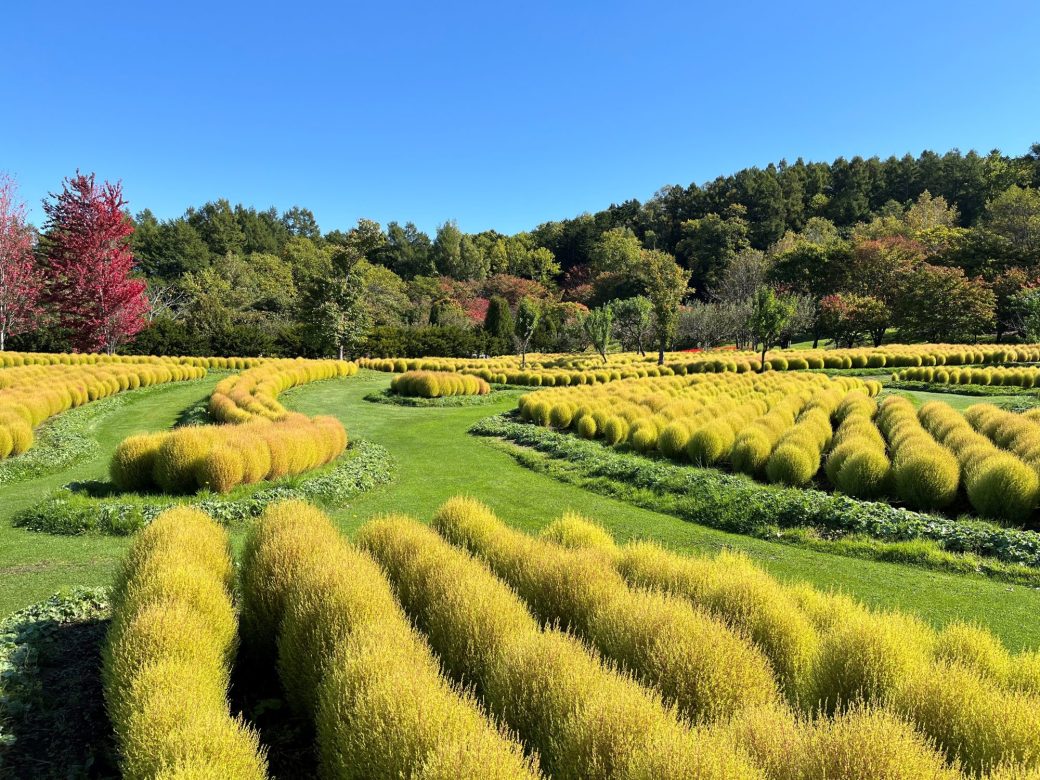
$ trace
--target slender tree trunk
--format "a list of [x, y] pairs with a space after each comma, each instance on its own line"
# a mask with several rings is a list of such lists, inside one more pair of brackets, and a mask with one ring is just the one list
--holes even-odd
[[767, 342], [763, 340], [763, 346], [761, 358], [761, 363], [759, 373], [764, 373], [765, 369], [766, 361], [766, 356], [768, 349]]
[[6, 329], [0, 327], [0, 351], [4, 351], [5, 349], [6, 333]]
[[659, 343], [658, 360], [658, 365], [664, 365], [665, 350], [667, 343], [666, 337], [662, 336]]
[[342, 343], [340, 343], [339, 348], [339, 360], [343, 361], [344, 357], [344, 347]]

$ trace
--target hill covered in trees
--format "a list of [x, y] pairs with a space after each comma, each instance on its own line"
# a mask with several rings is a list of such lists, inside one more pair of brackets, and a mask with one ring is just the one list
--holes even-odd
[[[944, 340], [1027, 335], [1040, 309], [1040, 144], [1021, 156], [951, 152], [885, 159], [839, 158], [830, 163], [798, 161], [747, 169], [706, 183], [664, 187], [645, 203], [633, 199], [595, 213], [543, 224], [513, 236], [490, 230], [468, 235], [448, 220], [431, 237], [408, 222], [377, 223], [363, 219], [350, 229], [324, 231], [307, 208], [262, 211], [216, 199], [173, 219], [159, 220], [147, 208], [134, 213], [131, 246], [150, 301], [145, 326], [127, 348], [147, 352], [214, 354], [328, 354], [334, 352], [456, 355], [514, 350], [515, 316], [522, 300], [537, 305], [539, 316], [529, 346], [540, 351], [583, 348], [591, 338], [586, 312], [616, 301], [613, 334], [629, 347], [645, 338], [645, 307], [631, 303], [647, 292], [646, 269], [655, 255], [669, 254], [690, 279], [674, 336], [674, 346], [749, 345], [757, 339], [751, 321], [756, 292], [766, 286], [788, 301], [792, 311], [779, 340], [813, 336], [848, 344], [880, 340], [894, 327], [902, 340]], [[11, 346], [27, 349], [63, 349], [71, 338], [58, 319], [37, 318], [36, 326], [12, 337]], [[35, 240], [37, 258], [47, 264], [48, 226]]]

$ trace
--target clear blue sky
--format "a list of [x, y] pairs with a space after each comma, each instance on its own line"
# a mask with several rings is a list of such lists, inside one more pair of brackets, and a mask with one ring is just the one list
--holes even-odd
[[177, 2], [67, 2], [6, 4], [0, 103], [0, 169], [15, 174], [38, 222], [40, 200], [78, 167], [122, 182], [132, 207], [168, 217], [218, 196], [260, 207], [311, 207], [324, 229], [347, 228], [362, 216], [383, 222], [413, 220], [426, 231], [452, 217], [468, 232], [491, 228], [512, 232], [635, 197], [646, 200], [662, 184], [698, 182], [768, 161], [978, 148], [1020, 154], [1040, 138], [1040, 9], [1035, 0], [975, 2], [603, 2]]

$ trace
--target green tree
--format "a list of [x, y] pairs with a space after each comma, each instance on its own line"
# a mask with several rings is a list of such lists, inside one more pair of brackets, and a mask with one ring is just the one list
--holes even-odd
[[404, 281], [391, 270], [383, 266], [373, 264], [365, 260], [359, 260], [354, 271], [360, 275], [364, 289], [365, 302], [369, 312], [372, 325], [376, 327], [403, 325], [405, 315], [410, 305]]
[[601, 274], [610, 273], [629, 275], [633, 274], [640, 261], [642, 247], [637, 237], [629, 228], [614, 228], [603, 233], [593, 244], [589, 259], [594, 272]]
[[457, 279], [464, 279], [462, 265], [462, 243], [463, 235], [454, 221], [447, 221], [438, 228], [432, 249], [433, 260], [438, 273]]
[[1034, 264], [1040, 262], [1040, 191], [1035, 189], [1012, 186], [991, 201], [986, 208], [985, 224], [988, 229], [1006, 242], [1015, 256], [1022, 261]]
[[768, 287], [761, 287], [754, 296], [750, 320], [750, 327], [756, 341], [760, 342], [762, 351], [760, 371], [765, 371], [766, 355], [769, 349], [778, 342], [790, 319], [794, 316], [795, 308], [794, 303], [782, 296], [777, 296], [773, 289]]
[[483, 327], [490, 337], [494, 352], [502, 353], [511, 350], [515, 328], [512, 313], [508, 301], [500, 296], [493, 296], [490, 300]]
[[483, 252], [478, 244], [469, 236], [463, 236], [460, 242], [459, 257], [458, 278], [466, 280], [482, 280], [488, 277], [490, 269], [490, 258]]
[[645, 296], [636, 296], [618, 301], [613, 306], [613, 315], [615, 331], [624, 348], [635, 350], [641, 355], [645, 354], [644, 346], [652, 325], [654, 307], [651, 301]]
[[643, 250], [640, 274], [646, 296], [651, 302], [653, 309], [653, 328], [658, 346], [658, 363], [663, 365], [665, 351], [675, 332], [679, 317], [680, 306], [688, 291], [690, 273], [679, 266], [672, 255], [658, 250]]
[[686, 221], [681, 224], [681, 238], [676, 246], [676, 255], [684, 266], [690, 270], [693, 282], [699, 289], [709, 291], [715, 288], [724, 270], [738, 254], [750, 248], [749, 228], [743, 207], [731, 207], [724, 218], [716, 213], [710, 213], [701, 218]]
[[1017, 321], [1027, 340], [1033, 342], [1040, 341], [1040, 288], [1024, 288], [1013, 297], [1015, 311], [1018, 317]]
[[514, 330], [518, 348], [521, 358], [521, 368], [526, 368], [526, 356], [528, 347], [538, 325], [540, 314], [538, 302], [526, 295], [519, 303], [515, 319]]
[[294, 206], [282, 213], [281, 221], [290, 235], [304, 238], [314, 241], [320, 241], [322, 236], [316, 218], [311, 210], [298, 206]]
[[609, 349], [613, 326], [613, 309], [609, 303], [600, 307], [590, 310], [583, 320], [583, 327], [590, 341], [602, 358], [604, 363], [608, 362], [607, 353]]
[[429, 236], [421, 231], [411, 221], [403, 226], [396, 222], [390, 222], [387, 226], [387, 239], [385, 245], [376, 254], [374, 261], [386, 266], [407, 281], [420, 276], [431, 276], [436, 273]]
[[222, 257], [230, 253], [239, 254], [244, 251], [246, 239], [235, 213], [226, 198], [213, 202], [208, 202], [199, 209], [189, 208], [186, 214], [187, 221], [196, 230], [208, 247], [213, 256]]
[[372, 326], [371, 315], [366, 298], [366, 287], [363, 269], [358, 264], [348, 269], [340, 269], [334, 276], [315, 282], [308, 296], [308, 304], [303, 309], [313, 345], [320, 354], [337, 354], [341, 360], [348, 356], [354, 357], [358, 355]]
[[969, 279], [961, 269], [941, 267], [925, 263], [905, 275], [901, 281], [894, 308], [894, 317], [902, 339], [932, 342], [955, 342], [973, 340], [995, 326], [996, 298], [992, 290], [982, 279]]

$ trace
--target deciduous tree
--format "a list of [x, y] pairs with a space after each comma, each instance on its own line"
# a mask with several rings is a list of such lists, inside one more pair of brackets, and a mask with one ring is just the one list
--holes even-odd
[[765, 371], [766, 355], [769, 349], [778, 342], [795, 310], [794, 304], [787, 298], [777, 295], [770, 287], [761, 287], [753, 298], [750, 326], [756, 340], [761, 343], [762, 350], [760, 371]]
[[973, 340], [994, 326], [996, 301], [994, 293], [982, 279], [969, 279], [961, 269], [923, 264], [902, 278], [894, 312], [901, 338], [934, 342], [953, 342]]
[[64, 182], [63, 191], [44, 204], [48, 220], [46, 226], [46, 299], [53, 305], [60, 323], [70, 332], [74, 347], [83, 350], [103, 350], [110, 353], [144, 327], [148, 304], [145, 294], [145, 282], [131, 276], [135, 265], [130, 243], [134, 228], [128, 215], [120, 184], [104, 183], [98, 187], [93, 174], [85, 175], [78, 172]]
[[42, 282], [42, 276], [33, 253], [34, 234], [32, 229], [26, 222], [26, 208], [17, 198], [15, 180], [0, 174], [0, 351], [5, 349], [7, 338], [25, 331], [30, 328], [38, 311]]
[[636, 296], [618, 301], [613, 306], [613, 315], [615, 332], [625, 349], [633, 349], [641, 355], [645, 355], [644, 346], [651, 328], [653, 315], [653, 303], [644, 296]]
[[519, 352], [521, 357], [521, 368], [525, 368], [527, 350], [540, 318], [540, 311], [538, 303], [530, 297], [524, 297], [519, 303], [515, 319], [515, 335]]
[[658, 364], [663, 365], [665, 351], [675, 332], [681, 303], [688, 292], [690, 273], [679, 266], [672, 255], [658, 250], [643, 250], [640, 272], [645, 292], [653, 307], [653, 327], [658, 347]]
[[583, 320], [583, 327], [590, 341], [602, 358], [604, 363], [608, 362], [607, 353], [609, 348], [613, 322], [613, 312], [611, 304], [604, 304], [603, 306], [590, 310]]
[[875, 346], [879, 346], [891, 319], [891, 312], [885, 304], [876, 297], [852, 294], [834, 294], [823, 298], [820, 302], [819, 317], [821, 330], [832, 338], [838, 346], [850, 348], [866, 336], [870, 336]]

